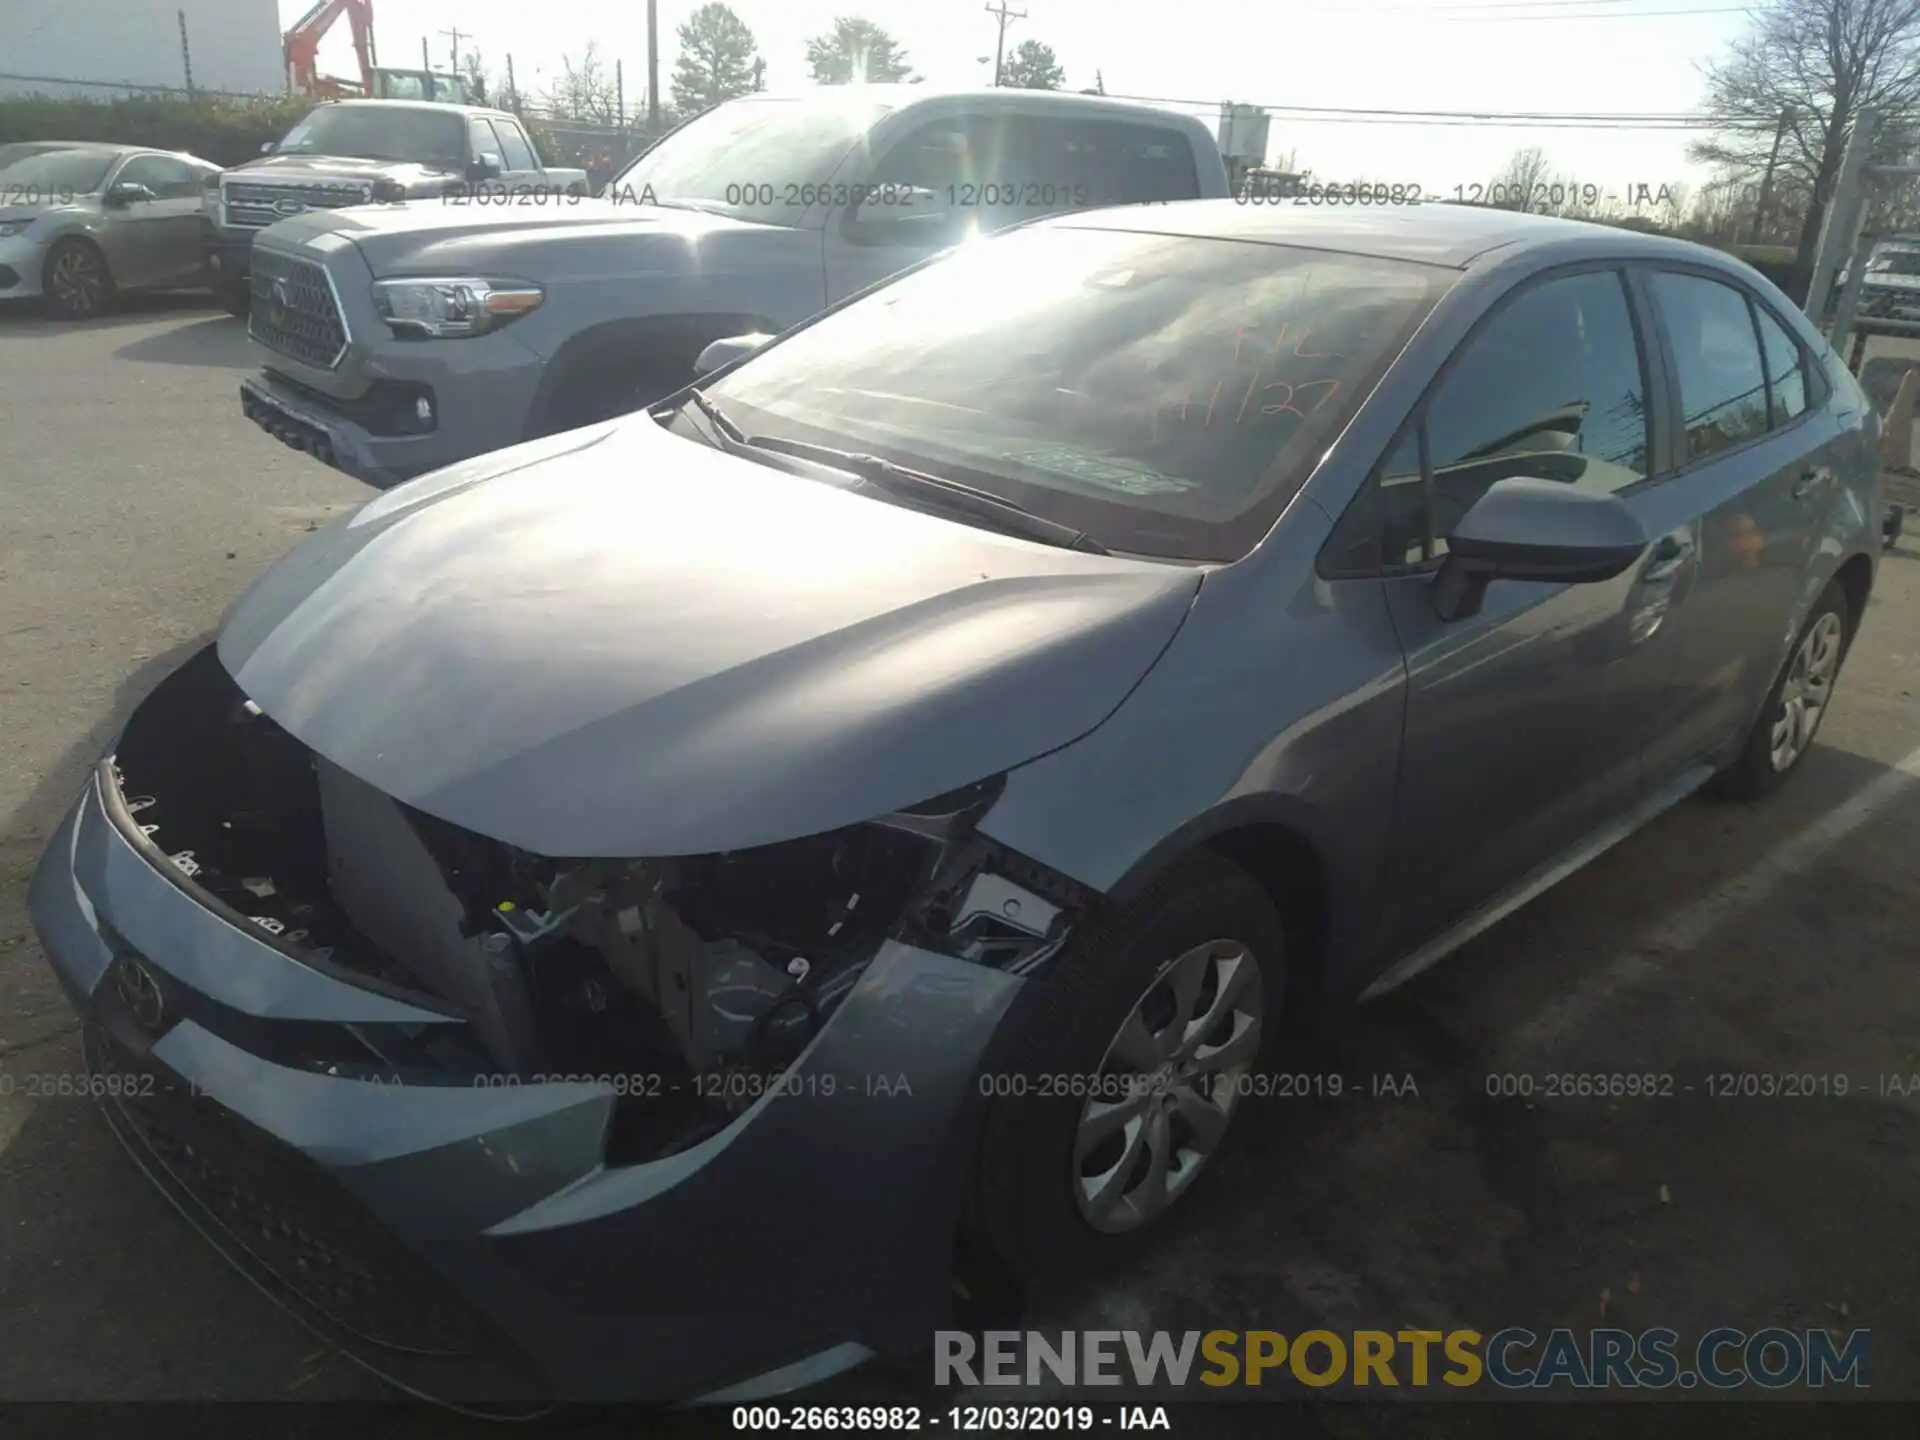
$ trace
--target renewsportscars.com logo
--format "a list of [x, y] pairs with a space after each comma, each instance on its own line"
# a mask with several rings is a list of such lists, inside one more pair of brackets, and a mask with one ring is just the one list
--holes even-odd
[[1871, 1331], [1715, 1328], [1687, 1345], [1675, 1329], [1553, 1329], [1543, 1336], [1518, 1326], [1486, 1334], [1471, 1330], [1311, 1330], [1290, 1337], [1277, 1331], [1038, 1331], [935, 1332], [935, 1384], [975, 1387], [1035, 1385], [1169, 1387], [1352, 1386], [1363, 1387], [1491, 1386], [1508, 1390], [1712, 1388], [1869, 1387]]

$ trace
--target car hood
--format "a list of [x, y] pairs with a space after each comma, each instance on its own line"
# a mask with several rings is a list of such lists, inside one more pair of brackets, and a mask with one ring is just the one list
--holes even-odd
[[226, 176], [237, 179], [293, 183], [324, 182], [369, 182], [383, 179], [393, 181], [412, 189], [462, 182], [465, 178], [459, 170], [410, 162], [303, 153], [265, 156], [225, 171]]
[[[341, 234], [355, 242], [377, 275], [424, 265], [484, 263], [481, 257], [563, 242], [573, 247], [569, 269], [579, 274], [622, 273], [654, 263], [671, 270], [697, 264], [724, 269], [738, 244], [757, 252], [764, 236], [794, 236], [792, 230], [685, 208], [630, 204], [582, 197], [563, 197], [548, 205], [506, 206], [424, 200], [309, 212], [278, 223], [274, 233], [279, 243], [290, 247], [325, 234]], [[636, 243], [655, 259], [651, 262], [636, 250]]]
[[743, 849], [854, 824], [998, 773], [1079, 738], [1116, 709], [1178, 631], [1201, 580], [1197, 569], [1052, 548], [941, 519], [716, 451], [638, 416], [500, 451], [402, 485], [317, 534], [263, 575], [226, 620], [220, 656], [246, 695], [322, 757], [416, 808], [502, 841], [550, 856], [657, 856]]

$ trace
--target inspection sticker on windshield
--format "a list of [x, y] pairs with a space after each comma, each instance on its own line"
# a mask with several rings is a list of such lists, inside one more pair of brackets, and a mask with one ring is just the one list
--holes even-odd
[[1198, 482], [1125, 466], [1072, 449], [1055, 448], [1012, 453], [1005, 457], [1040, 469], [1050, 470], [1068, 477], [1135, 495], [1155, 495], [1184, 493], [1199, 488]]

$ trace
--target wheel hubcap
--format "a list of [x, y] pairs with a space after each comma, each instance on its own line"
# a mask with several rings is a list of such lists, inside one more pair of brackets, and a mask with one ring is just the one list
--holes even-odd
[[59, 256], [54, 265], [52, 279], [56, 297], [71, 310], [90, 310], [94, 308], [101, 292], [101, 277], [90, 255], [85, 250], [73, 249]]
[[1265, 1004], [1260, 970], [1244, 944], [1218, 939], [1189, 950], [1164, 968], [1137, 1001], [1104, 1055], [1094, 1093], [1083, 1105], [1075, 1137], [1073, 1182], [1080, 1213], [1096, 1229], [1110, 1234], [1133, 1229], [1158, 1216], [1185, 1192], [1222, 1140], [1244, 1077], [1260, 1049]]
[[1770, 760], [1776, 772], [1782, 772], [1794, 765], [1810, 745], [1830, 698], [1840, 658], [1843, 633], [1840, 617], [1830, 611], [1822, 614], [1795, 650], [1781, 695], [1780, 706], [1770, 733]]

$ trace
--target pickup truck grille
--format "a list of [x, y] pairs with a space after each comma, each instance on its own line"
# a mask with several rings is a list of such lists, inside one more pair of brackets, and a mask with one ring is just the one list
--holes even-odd
[[228, 181], [222, 189], [225, 226], [237, 229], [258, 229], [311, 209], [331, 209], [371, 203], [372, 189], [368, 183], [342, 182], [304, 184]]
[[319, 264], [263, 248], [256, 242], [251, 259], [249, 333], [258, 342], [307, 365], [323, 369], [335, 369], [346, 352], [349, 336], [326, 271]]

